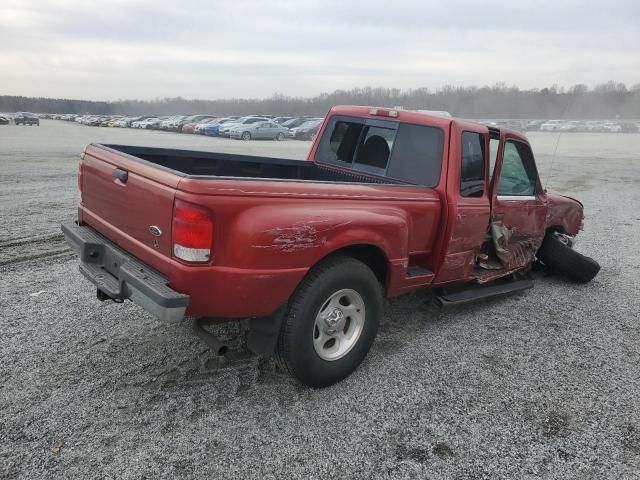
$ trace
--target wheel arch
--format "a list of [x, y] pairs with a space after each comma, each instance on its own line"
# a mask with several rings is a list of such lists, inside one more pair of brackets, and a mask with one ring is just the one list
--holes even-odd
[[317, 266], [329, 259], [338, 256], [345, 256], [353, 258], [360, 261], [369, 267], [373, 272], [386, 291], [389, 281], [390, 262], [385, 252], [379, 247], [373, 244], [359, 243], [350, 245], [343, 246], [326, 254], [314, 263], [309, 271], [313, 270]]
[[553, 225], [548, 225], [545, 230], [545, 234], [553, 233], [555, 232], [562, 233], [566, 233], [566, 229], [563, 225], [555, 224]]

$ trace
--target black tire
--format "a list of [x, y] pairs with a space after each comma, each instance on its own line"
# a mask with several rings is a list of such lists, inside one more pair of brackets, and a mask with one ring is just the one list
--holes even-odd
[[246, 141], [251, 140], [251, 133], [247, 131], [246, 131], [242, 133], [241, 138], [241, 139]]
[[552, 232], [547, 234], [537, 255], [540, 260], [550, 269], [566, 276], [573, 281], [584, 283], [591, 281], [597, 274], [600, 270], [600, 266], [596, 261], [589, 257], [585, 256], [574, 250], [568, 245], [563, 242], [556, 233]]
[[[383, 308], [382, 291], [380, 283], [370, 268], [358, 260], [344, 256], [334, 256], [314, 267], [301, 283], [290, 300], [287, 312], [283, 321], [276, 348], [276, 361], [279, 366], [303, 384], [312, 387], [326, 387], [342, 380], [354, 371], [366, 356], [375, 338]], [[360, 335], [349, 351], [340, 358], [329, 361], [320, 357], [316, 351], [313, 341], [316, 316], [327, 300], [333, 294], [342, 289], [350, 289], [356, 291], [361, 297], [365, 306], [364, 323]]]

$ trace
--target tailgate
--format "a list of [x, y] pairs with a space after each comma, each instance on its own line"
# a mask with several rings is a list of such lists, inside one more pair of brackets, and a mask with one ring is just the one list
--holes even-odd
[[81, 208], [82, 221], [92, 226], [109, 239], [131, 251], [135, 255], [143, 259], [160, 254], [166, 257], [171, 257], [171, 233], [175, 190], [182, 177], [114, 149], [99, 145], [91, 144], [85, 150], [82, 160], [81, 189], [82, 193]]

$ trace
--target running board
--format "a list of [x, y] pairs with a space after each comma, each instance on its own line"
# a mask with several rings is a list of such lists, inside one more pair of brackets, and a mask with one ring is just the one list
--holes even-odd
[[449, 290], [445, 289], [438, 295], [434, 296], [435, 303], [442, 307], [449, 306], [460, 305], [484, 299], [497, 297], [529, 289], [534, 286], [534, 280], [528, 279], [524, 279], [511, 281], [494, 284], [483, 285], [473, 284], [465, 289]]

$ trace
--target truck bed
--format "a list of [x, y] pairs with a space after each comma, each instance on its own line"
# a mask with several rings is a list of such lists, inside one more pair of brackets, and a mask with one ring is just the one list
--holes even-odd
[[399, 181], [357, 172], [353, 172], [305, 160], [300, 160], [210, 152], [120, 145], [95, 145], [162, 168], [182, 177], [203, 177], [254, 178], [301, 181], [316, 181], [350, 183], [403, 184]]

